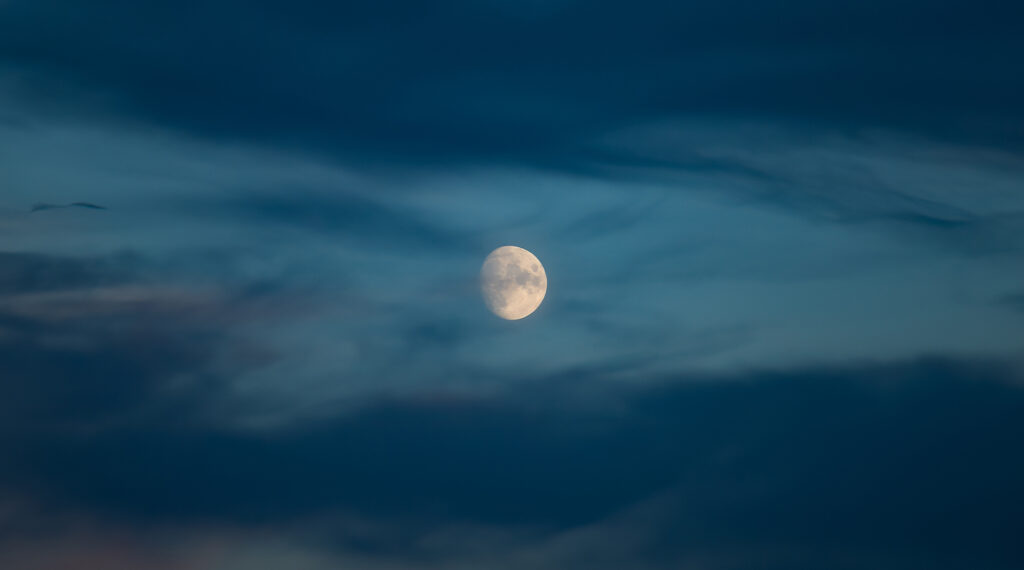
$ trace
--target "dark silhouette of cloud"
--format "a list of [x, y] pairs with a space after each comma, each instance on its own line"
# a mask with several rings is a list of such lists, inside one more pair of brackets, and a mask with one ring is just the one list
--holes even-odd
[[99, 100], [80, 112], [145, 120], [210, 136], [256, 139], [378, 161], [400, 156], [407, 161], [526, 161], [558, 165], [580, 152], [592, 135], [618, 127], [686, 114], [789, 118], [839, 128], [885, 126], [995, 145], [1019, 146], [1024, 79], [1014, 59], [1022, 42], [1014, 26], [1021, 8], [1009, 3], [923, 5], [920, 1], [758, 4], [734, 2], [699, 5], [653, 0], [630, 4], [566, 2], [542, 12], [505, 4], [447, 1], [426, 6], [402, 0], [345, 6], [312, 0], [287, 6], [222, 0], [205, 5], [201, 19], [183, 15], [174, 2], [150, 3], [144, 11], [113, 0], [91, 4], [87, 11], [70, 2], [5, 2], [0, 47], [3, 65], [13, 72], [26, 99], [61, 106]]
[[31, 212], [43, 211], [47, 210], [69, 208], [75, 207], [79, 208], [99, 210], [105, 210], [108, 208], [87, 202], [75, 202], [73, 203], [60, 205], [41, 203], [36, 204], [31, 208]]
[[[14, 443], [21, 461], [3, 467], [5, 488], [111, 520], [182, 525], [213, 521], [239, 526], [282, 527], [333, 513], [398, 524], [387, 552], [413, 551], [423, 524], [545, 529], [544, 535], [602, 522], [643, 502], [659, 503], [658, 516], [645, 521], [633, 560], [666, 569], [693, 553], [756, 552], [771, 544], [779, 548], [763, 559], [763, 567], [813, 567], [825, 562], [813, 553], [826, 548], [841, 559], [875, 558], [883, 569], [916, 566], [955, 568], [968, 564], [1007, 569], [1023, 560], [1014, 522], [1024, 511], [1024, 494], [1017, 484], [1024, 474], [1024, 461], [1013, 451], [1024, 432], [1024, 394], [1014, 369], [986, 362], [924, 360], [915, 362], [742, 375], [711, 380], [693, 378], [642, 388], [613, 388], [612, 407], [576, 403], [537, 389], [490, 398], [415, 397], [372, 403], [352, 414], [271, 433], [243, 433], [180, 425], [155, 416], [140, 424], [81, 435], [37, 434]], [[66, 399], [67, 405], [87, 410], [122, 392], [122, 385], [99, 385], [92, 399]], [[107, 369], [105, 374], [127, 377], [131, 371]], [[335, 545], [344, 551], [348, 539], [341, 532]], [[579, 381], [597, 381], [594, 372]]]

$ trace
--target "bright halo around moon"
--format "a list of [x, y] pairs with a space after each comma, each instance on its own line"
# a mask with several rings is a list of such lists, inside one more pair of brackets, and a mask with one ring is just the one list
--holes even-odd
[[517, 246], [502, 246], [491, 252], [485, 260], [481, 270], [481, 287], [484, 300], [488, 308], [496, 315], [507, 320], [518, 320], [530, 315], [539, 307], [545, 296], [547, 285], [546, 273], [540, 261], [530, 252]]

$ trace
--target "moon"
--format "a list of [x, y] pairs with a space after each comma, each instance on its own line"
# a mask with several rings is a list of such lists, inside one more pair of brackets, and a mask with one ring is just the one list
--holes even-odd
[[531, 252], [516, 246], [506, 245], [498, 248], [491, 252], [484, 261], [481, 271], [481, 287], [484, 300], [489, 310], [499, 317], [508, 320], [518, 320], [530, 315], [539, 307], [545, 296], [547, 287], [546, 273], [540, 261]]

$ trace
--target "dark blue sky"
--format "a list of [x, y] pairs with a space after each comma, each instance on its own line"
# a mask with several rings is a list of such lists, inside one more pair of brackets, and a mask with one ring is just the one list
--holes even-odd
[[[0, 458], [0, 569], [589, 570], [1019, 569], [1024, 565], [1024, 215], [1024, 8], [1009, 2], [632, 1], [240, 2], [0, 0]], [[545, 264], [550, 288], [540, 310], [523, 321], [501, 321], [486, 311], [476, 278], [486, 253], [504, 243], [527, 247]]]

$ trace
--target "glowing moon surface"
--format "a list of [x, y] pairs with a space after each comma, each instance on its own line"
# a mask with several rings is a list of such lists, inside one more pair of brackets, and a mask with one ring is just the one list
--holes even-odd
[[530, 315], [539, 307], [545, 296], [547, 285], [546, 273], [540, 261], [530, 251], [514, 246], [502, 246], [491, 252], [485, 260], [481, 272], [481, 288], [486, 305], [495, 315], [508, 320], [518, 320]]

